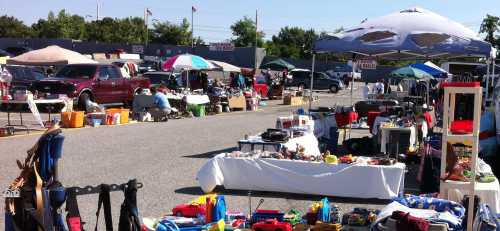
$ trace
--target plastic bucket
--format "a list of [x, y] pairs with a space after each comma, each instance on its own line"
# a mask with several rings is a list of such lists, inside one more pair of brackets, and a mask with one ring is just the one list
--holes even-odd
[[61, 115], [61, 122], [62, 120], [63, 127], [70, 128], [78, 128], [83, 127], [84, 123], [84, 111], [75, 111], [73, 112], [62, 112]]

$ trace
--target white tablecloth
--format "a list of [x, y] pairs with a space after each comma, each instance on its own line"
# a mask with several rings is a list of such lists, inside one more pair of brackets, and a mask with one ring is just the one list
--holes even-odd
[[187, 104], [206, 104], [210, 102], [208, 95], [185, 95]]
[[[386, 128], [382, 127], [380, 128], [381, 132], [380, 142], [381, 146], [380, 150], [382, 153], [386, 153], [386, 145], [389, 141], [389, 135], [390, 131], [410, 131], [410, 141], [409, 139], [410, 144], [408, 144], [412, 147], [414, 147], [416, 143], [416, 138], [417, 138], [415, 125], [411, 127], [398, 127]], [[403, 151], [405, 150], [401, 150], [399, 151]]]
[[[318, 141], [316, 137], [311, 133], [305, 132], [303, 136], [290, 139], [286, 142], [281, 145], [285, 146], [289, 150], [295, 152], [298, 144], [304, 147], [306, 155], [313, 156], [320, 156], [321, 154], [318, 145]], [[268, 147], [270, 146], [264, 145], [268, 142], [263, 141], [259, 136], [255, 136], [248, 140], [240, 140], [239, 145], [241, 151], [245, 152], [249, 152], [253, 150], [253, 149], [257, 150], [266, 151], [281, 151], [273, 148], [274, 146]], [[252, 145], [254, 147], [252, 150]]]
[[[487, 183], [475, 183], [477, 184], [475, 192], [475, 195], [479, 196], [482, 202], [488, 204], [495, 214], [500, 213], [500, 186], [498, 180], [493, 181], [495, 182]], [[459, 202], [461, 202], [465, 193], [457, 189], [448, 189], [448, 200]]]
[[223, 153], [207, 161], [197, 174], [197, 179], [204, 192], [211, 192], [218, 184], [230, 189], [284, 192], [293, 193], [343, 197], [389, 199], [398, 195], [404, 186], [404, 173], [405, 165], [401, 163], [391, 166], [349, 165], [344, 164], [334, 165], [322, 163], [299, 161], [257, 158], [237, 158], [225, 157]]

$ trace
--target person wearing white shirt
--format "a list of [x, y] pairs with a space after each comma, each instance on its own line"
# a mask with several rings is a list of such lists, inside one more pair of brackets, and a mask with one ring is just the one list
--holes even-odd
[[378, 95], [379, 94], [383, 94], [384, 92], [384, 87], [383, 83], [379, 80], [375, 85], [373, 91], [373, 93]]
[[363, 88], [363, 97], [365, 100], [368, 99], [369, 94], [370, 92], [370, 88], [367, 81], [366, 83], [365, 81], [365, 86]]

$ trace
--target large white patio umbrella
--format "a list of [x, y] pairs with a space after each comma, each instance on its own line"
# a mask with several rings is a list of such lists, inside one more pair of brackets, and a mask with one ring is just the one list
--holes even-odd
[[[456, 22], [423, 8], [414, 7], [389, 14], [381, 17], [365, 20], [360, 24], [342, 33], [323, 37], [317, 40], [314, 45], [314, 53], [332, 53], [336, 55], [352, 55], [353, 59], [366, 57], [376, 59], [387, 59], [391, 60], [447, 58], [464, 56], [469, 57], [481, 57], [490, 58], [496, 56], [496, 50], [488, 43], [480, 39], [475, 32]], [[315, 56], [313, 56], [313, 71], [314, 67]]]

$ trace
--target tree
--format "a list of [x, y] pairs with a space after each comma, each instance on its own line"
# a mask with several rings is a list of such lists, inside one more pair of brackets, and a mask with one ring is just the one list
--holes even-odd
[[246, 15], [243, 19], [239, 20], [232, 25], [231, 28], [233, 36], [236, 36], [232, 41], [236, 47], [242, 47], [255, 46], [256, 41], [257, 39], [257, 47], [262, 47], [264, 44], [264, 39], [263, 41], [264, 34], [262, 31], [256, 32], [256, 27], [255, 22]]
[[302, 58], [307, 59], [311, 57], [313, 46], [314, 41], [319, 37], [313, 29], [305, 30], [298, 27], [285, 27], [280, 30], [277, 36], [272, 36], [272, 41], [267, 43], [266, 46], [268, 53], [271, 55], [288, 58]]
[[480, 33], [486, 33], [486, 36], [485, 41], [487, 41], [494, 45], [498, 41], [495, 37], [495, 33], [499, 30], [500, 22], [500, 18], [496, 16], [494, 16], [487, 14], [485, 19], [483, 19], [483, 20], [480, 27]]
[[14, 17], [5, 15], [0, 17], [0, 37], [4, 38], [8, 37], [15, 38], [23, 38], [30, 37], [31, 33], [30, 28], [26, 26], [23, 22]]
[[[178, 25], [172, 23], [168, 21], [162, 22], [156, 22], [153, 24], [153, 28], [150, 33], [151, 35], [151, 41], [155, 43], [159, 43], [175, 45], [191, 45], [192, 35], [190, 29], [190, 25], [187, 19], [183, 19], [182, 23]], [[201, 42], [203, 41], [198, 41]]]
[[86, 38], [85, 33], [85, 28], [86, 24], [83, 17], [76, 15], [67, 14], [65, 10], [61, 10], [56, 17], [53, 12], [49, 12], [47, 19], [40, 19], [32, 25], [32, 29], [37, 38], [58, 38], [73, 39], [82, 40]]

